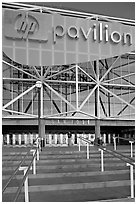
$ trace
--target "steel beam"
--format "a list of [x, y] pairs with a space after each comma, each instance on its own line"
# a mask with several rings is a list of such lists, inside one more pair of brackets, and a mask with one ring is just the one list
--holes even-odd
[[87, 101], [91, 96], [97, 88], [98, 87], [97, 83], [94, 87], [85, 99], [82, 103], [78, 109], [79, 110], [81, 110], [83, 106], [84, 106]]
[[33, 85], [33, 86], [29, 88], [29, 89], [22, 93], [18, 96], [5, 105], [3, 107], [4, 109], [11, 105], [13, 103], [26, 94], [35, 88], [36, 85]]
[[130, 104], [115, 94], [107, 89], [101, 85], [99, 86], [106, 91], [114, 96], [118, 99], [132, 108], [135, 109], [135, 107]]
[[120, 57], [119, 55], [112, 64], [105, 73], [100, 80], [101, 83], [102, 81], [107, 75], [111, 70], [113, 67], [113, 66], [117, 61]]
[[78, 87], [79, 89], [78, 84], [78, 66], [76, 64], [76, 110], [78, 110], [79, 102], [79, 92]]
[[[3, 60], [1, 61], [5, 64], [6, 64], [11, 67], [18, 70], [19, 71], [20, 71], [38, 80], [39, 78], [33, 75], [32, 75], [29, 73], [11, 64]], [[31, 82], [31, 79], [30, 80]]]
[[[129, 77], [133, 75], [135, 75], [135, 73], [131, 73], [129, 74], [128, 74], [118, 77], [107, 80], [102, 81], [105, 83], [106, 83], [120, 79], [127, 77]], [[129, 81], [129, 83], [130, 83], [130, 82]]]
[[77, 109], [69, 102], [56, 91], [50, 86], [46, 83], [44, 81], [44, 85], [47, 87], [61, 99], [66, 103], [72, 108], [75, 110]]
[[99, 83], [99, 79], [100, 75], [99, 70], [99, 61], [94, 61], [94, 69], [97, 76], [97, 86], [96, 84], [97, 88], [95, 90], [95, 117], [97, 117], [95, 120], [95, 141], [97, 141], [97, 138], [100, 138], [100, 103], [99, 96], [100, 98]]

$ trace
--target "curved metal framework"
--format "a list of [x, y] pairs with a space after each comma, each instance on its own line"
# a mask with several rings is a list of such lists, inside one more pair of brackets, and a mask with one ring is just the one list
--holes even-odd
[[[135, 60], [133, 54], [127, 54], [108, 59], [100, 60], [96, 63], [96, 61], [72, 65], [45, 67], [47, 66], [32, 67], [19, 64], [11, 60], [4, 54], [3, 65], [3, 107], [4, 117], [9, 117], [17, 115], [24, 115], [27, 117], [37, 117], [37, 108], [38, 92], [36, 86], [37, 81], [42, 81], [41, 96], [41, 118], [54, 117], [75, 117], [80, 118], [87, 117], [91, 118], [108, 119], [112, 118], [116, 119], [120, 118], [125, 119], [134, 119], [135, 109], [134, 103], [135, 101], [135, 89], [134, 68]], [[96, 102], [95, 91], [98, 90], [98, 109], [99, 113], [97, 117], [94, 110]], [[95, 68], [95, 63], [98, 65]]]

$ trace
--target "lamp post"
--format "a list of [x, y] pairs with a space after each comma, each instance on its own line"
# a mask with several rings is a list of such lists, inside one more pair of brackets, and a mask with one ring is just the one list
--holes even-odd
[[42, 82], [41, 81], [37, 81], [36, 84], [36, 86], [38, 90], [38, 131], [39, 137], [41, 140], [41, 94]]

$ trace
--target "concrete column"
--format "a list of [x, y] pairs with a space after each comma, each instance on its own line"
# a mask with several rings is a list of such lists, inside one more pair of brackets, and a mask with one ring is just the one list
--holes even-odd
[[48, 135], [49, 139], [49, 145], [52, 145], [52, 134], [50, 134]]
[[57, 134], [54, 134], [54, 137], [55, 145], [57, 145]]
[[60, 137], [60, 142], [62, 146], [63, 144], [63, 134], [61, 132]]
[[108, 137], [108, 142], [110, 145], [111, 141], [111, 134], [109, 132]]
[[10, 143], [10, 141], [9, 136], [10, 138], [9, 134], [6, 135], [7, 139], [7, 145], [11, 144]]
[[[38, 112], [39, 112], [38, 116], [39, 114], [38, 127], [38, 134], [42, 141], [45, 135], [45, 126], [44, 121], [40, 116], [40, 102], [39, 104], [39, 108], [38, 106], [39, 110]], [[39, 91], [39, 93], [40, 93], [40, 92]], [[40, 97], [40, 96], [39, 95], [39, 97]]]
[[15, 145], [15, 134], [12, 134], [13, 145]]
[[27, 137], [27, 143], [30, 144], [30, 134], [28, 132]]
[[103, 141], [105, 145], [106, 143], [106, 134], [104, 132], [103, 137]]
[[65, 135], [66, 139], [66, 143], [68, 146], [68, 134], [67, 133]]
[[95, 115], [97, 118], [95, 120], [95, 138], [97, 142], [97, 138], [100, 138], [100, 101], [99, 96], [100, 98], [99, 83], [100, 74], [99, 67], [99, 61], [97, 60], [98, 61], [94, 61], [94, 69], [97, 77], [96, 79], [98, 87], [96, 88], [95, 93]]
[[99, 119], [95, 119], [95, 138], [97, 138], [95, 139], [100, 138], [100, 120]]
[[27, 134], [24, 134], [24, 144], [27, 145]]
[[20, 146], [21, 144], [21, 134], [18, 134], [18, 140]]

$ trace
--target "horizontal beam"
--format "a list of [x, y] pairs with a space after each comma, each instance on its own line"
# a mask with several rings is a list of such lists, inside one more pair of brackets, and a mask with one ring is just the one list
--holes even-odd
[[[57, 128], [59, 127], [57, 126], [65, 127], [65, 131], [66, 130], [66, 126], [75, 126], [76, 130], [78, 130], [77, 128], [78, 126], [82, 128], [83, 125], [83, 129], [85, 126], [89, 127], [89, 131], [90, 130], [92, 126], [94, 130], [95, 123], [95, 119], [94, 119], [90, 117], [87, 119], [80, 118], [76, 117], [74, 118], [70, 117], [66, 118], [62, 117], [63, 118], [55, 117], [50, 117], [52, 118], [48, 118], [42, 119], [43, 123], [43, 125], [50, 126], [54, 126]], [[7, 117], [3, 118], [2, 123], [4, 125], [9, 125], [7, 126], [14, 125], [22, 125], [31, 126], [35, 125], [36, 126], [38, 125], [37, 120], [37, 118], [27, 117], [26, 118], [22, 116], [22, 118], [20, 117], [16, 117], [16, 115], [13, 119], [13, 117]], [[134, 127], [135, 125], [135, 120], [128, 119], [116, 119], [110, 118], [112, 119], [100, 119], [100, 123], [102, 127], [106, 127], [110, 128], [111, 127], [115, 127], [122, 126], [127, 128], [128, 127]]]
[[44, 8], [50, 11], [52, 11], [62, 13], [68, 15], [70, 15], [68, 14], [75, 16], [73, 17], [77, 16], [86, 18], [89, 17], [93, 16], [97, 16], [101, 18], [101, 17], [116, 21], [125, 23], [133, 25], [135, 24], [135, 20], [128, 19], [122, 18], [114, 17], [103, 15], [99, 15], [91, 13], [84, 12], [74, 11], [63, 9], [53, 8], [45, 6], [32, 5], [28, 4], [17, 3], [9, 2], [11, 3], [2, 2], [3, 7], [4, 5], [6, 6], [10, 5], [8, 6], [18, 6], [20, 8], [36, 8], [34, 9], [40, 8], [38, 9]]
[[38, 80], [36, 79], [32, 79], [18, 78], [13, 78], [3, 77], [3, 80], [6, 81], [17, 81], [24, 82], [25, 81], [30, 82], [34, 81], [35, 82]]
[[108, 86], [119, 87], [123, 87], [134, 88], [135, 90], [135, 86], [134, 85], [122, 84], [116, 84], [106, 83], [102, 82], [101, 84], [104, 86]]

